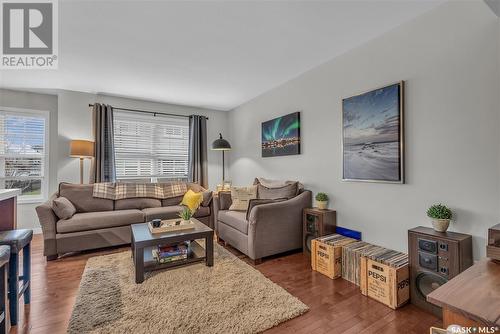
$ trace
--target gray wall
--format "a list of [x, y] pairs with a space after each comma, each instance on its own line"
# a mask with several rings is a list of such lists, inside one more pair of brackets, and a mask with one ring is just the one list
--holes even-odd
[[[456, 218], [450, 230], [473, 234], [474, 238], [474, 253], [476, 258], [483, 256], [487, 229], [499, 221], [499, 104], [500, 81], [499, 61], [499, 20], [483, 2], [450, 2], [368, 43], [310, 71], [272, 90], [237, 108], [229, 114], [229, 129], [235, 130], [229, 135], [234, 149], [230, 154], [230, 175], [234, 184], [245, 185], [251, 183], [255, 176], [284, 179], [298, 179], [315, 192], [325, 190], [331, 197], [330, 208], [337, 210], [339, 225], [362, 231], [364, 240], [403, 251], [407, 250], [407, 230], [418, 225], [431, 226], [425, 214], [428, 205], [441, 201], [453, 209]], [[406, 185], [341, 182], [341, 99], [358, 93], [399, 81], [406, 80]], [[261, 122], [298, 110], [302, 111], [301, 117], [303, 154], [297, 156], [261, 158], [260, 146]]]

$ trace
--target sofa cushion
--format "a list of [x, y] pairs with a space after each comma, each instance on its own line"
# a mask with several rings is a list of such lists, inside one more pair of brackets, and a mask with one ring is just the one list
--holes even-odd
[[290, 199], [296, 196], [298, 191], [298, 182], [288, 184], [278, 188], [270, 188], [266, 187], [261, 184], [257, 184], [257, 198], [262, 199], [278, 199], [283, 198]]
[[162, 206], [164, 207], [171, 206], [175, 206], [180, 205], [181, 202], [183, 198], [183, 196], [176, 196], [178, 197], [174, 197], [165, 199], [162, 200]]
[[210, 215], [210, 207], [205, 207], [201, 206], [195, 211], [194, 216], [195, 218], [200, 217], [205, 217]]
[[77, 213], [69, 219], [61, 220], [56, 223], [58, 233], [68, 233], [100, 229], [120, 226], [124, 226], [144, 222], [144, 214], [139, 210], [134, 209], [130, 210], [109, 211], [97, 212]]
[[245, 234], [249, 233], [248, 232], [248, 222], [246, 219], [246, 213], [241, 211], [221, 210], [218, 214], [218, 220], [231, 227]]
[[161, 200], [152, 198], [129, 198], [131, 199], [126, 199], [116, 200], [115, 203], [114, 209], [117, 210], [137, 209], [141, 210], [145, 208], [159, 207], [163, 206]]
[[208, 207], [211, 201], [212, 201], [213, 193], [212, 191], [204, 191], [203, 194], [203, 203], [202, 201], [201, 206]]
[[150, 221], [153, 219], [163, 219], [161, 220], [179, 218], [178, 213], [184, 209], [184, 206], [178, 205], [174, 205], [176, 206], [159, 207], [155, 208], [146, 208], [142, 210], [145, 216], [146, 221]]
[[114, 201], [109, 199], [93, 198], [93, 185], [86, 185], [66, 183], [61, 183], [59, 186], [59, 196], [66, 197], [75, 206], [77, 213], [88, 212], [113, 211], [114, 206]]
[[55, 214], [61, 219], [68, 219], [72, 217], [76, 212], [76, 209], [74, 205], [67, 198], [63, 197], [57, 197], [59, 198], [55, 198], [52, 202], [52, 208]]

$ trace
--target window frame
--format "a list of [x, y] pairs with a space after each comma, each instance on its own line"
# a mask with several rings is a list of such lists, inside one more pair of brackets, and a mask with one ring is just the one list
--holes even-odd
[[0, 112], [4, 112], [14, 114], [21, 114], [21, 115], [41, 117], [45, 119], [44, 134], [44, 151], [42, 163], [43, 165], [42, 169], [43, 173], [43, 177], [41, 177], [41, 192], [40, 196], [36, 196], [18, 195], [17, 200], [17, 204], [23, 204], [40, 203], [47, 200], [49, 191], [49, 179], [50, 167], [49, 169], [50, 157], [50, 111], [46, 110], [29, 109], [25, 108], [10, 107], [0, 106]]

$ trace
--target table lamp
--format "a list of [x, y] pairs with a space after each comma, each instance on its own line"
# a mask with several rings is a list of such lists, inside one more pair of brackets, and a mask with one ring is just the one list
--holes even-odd
[[70, 145], [70, 156], [75, 157], [80, 159], [80, 184], [83, 184], [83, 166], [84, 162], [83, 162], [85, 158], [90, 159], [94, 157], [94, 142], [86, 140], [71, 140]]

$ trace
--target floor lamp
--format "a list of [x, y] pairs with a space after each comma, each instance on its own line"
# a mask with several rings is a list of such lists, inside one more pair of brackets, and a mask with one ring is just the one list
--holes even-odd
[[231, 146], [229, 142], [223, 138], [221, 133], [219, 133], [219, 138], [215, 140], [212, 144], [212, 150], [221, 151], [222, 151], [222, 185], [224, 185], [225, 177], [225, 159], [224, 155], [225, 151], [229, 151], [231, 150]]
[[94, 157], [94, 142], [86, 140], [71, 140], [70, 145], [70, 157], [80, 158], [80, 184], [83, 184], [83, 167], [85, 158], [90, 159]]

